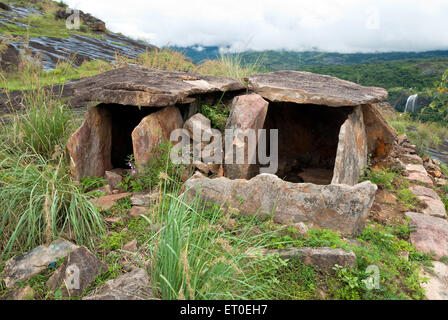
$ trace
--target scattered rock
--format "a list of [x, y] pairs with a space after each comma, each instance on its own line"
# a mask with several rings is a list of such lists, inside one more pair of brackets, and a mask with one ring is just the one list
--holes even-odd
[[123, 179], [122, 176], [114, 172], [110, 171], [106, 171], [105, 174], [105, 179], [112, 189], [117, 189], [117, 186], [121, 183]]
[[433, 271], [434, 275], [428, 272], [423, 272], [420, 277], [426, 277], [430, 280], [426, 283], [422, 283], [422, 288], [425, 289], [425, 298], [429, 300], [448, 300], [448, 265], [438, 261], [433, 262], [434, 267]]
[[438, 200], [440, 200], [440, 198], [436, 192], [432, 189], [422, 186], [413, 186], [411, 187], [410, 188], [411, 192], [418, 197], [426, 197]]
[[81, 296], [84, 291], [92, 284], [97, 276], [102, 274], [108, 270], [108, 266], [101, 261], [85, 247], [79, 247], [71, 252], [60, 268], [56, 270], [54, 274], [49, 279], [47, 284], [51, 290], [54, 291], [61, 287], [64, 296], [76, 297]]
[[128, 214], [132, 217], [135, 218], [141, 215], [144, 215], [148, 213], [149, 212], [147, 207], [135, 206], [134, 206], [129, 210]]
[[411, 219], [411, 225], [416, 225], [416, 231], [411, 233], [411, 243], [420, 251], [428, 254], [435, 253], [435, 257], [439, 259], [444, 255], [448, 256], [448, 221], [419, 213], [410, 212], [405, 214]]
[[214, 179], [206, 178], [200, 174], [196, 174], [184, 184], [184, 189], [187, 195], [187, 200], [194, 199], [198, 194], [204, 202], [212, 202], [220, 204], [226, 209], [236, 208], [243, 214], [249, 215], [268, 216], [274, 215], [274, 221], [281, 224], [292, 225], [303, 221], [309, 228], [323, 228], [335, 230], [348, 235], [357, 234], [364, 229], [366, 219], [374, 200], [377, 187], [370, 182], [365, 182], [352, 187], [347, 185], [329, 185], [297, 184], [284, 181], [274, 175], [268, 174], [261, 174], [250, 180], [231, 180], [225, 177]]
[[142, 191], [140, 192], [134, 193], [131, 197], [131, 204], [134, 206], [143, 206], [147, 207], [150, 205], [151, 199], [151, 194], [147, 191]]
[[106, 211], [110, 209], [115, 205], [116, 205], [118, 200], [123, 199], [132, 195], [131, 193], [122, 193], [118, 194], [115, 194], [102, 197], [101, 197], [97, 199], [90, 200], [97, 208], [101, 210]]
[[107, 186], [100, 187], [93, 190], [91, 191], [94, 191], [106, 194], [107, 195], [112, 195], [114, 190], [113, 191], [110, 185], [105, 185]]
[[25, 254], [13, 258], [7, 261], [2, 276], [7, 288], [14, 286], [19, 281], [25, 281], [29, 279], [33, 276], [39, 274], [49, 266], [49, 264], [67, 256], [71, 252], [77, 248], [77, 246], [70, 242], [63, 240], [56, 240], [47, 247], [42, 245]]
[[[248, 94], [246, 95], [238, 96], [234, 98], [228, 120], [227, 119], [226, 129], [241, 130], [234, 138], [235, 154], [244, 154], [244, 164], [228, 164], [224, 165], [224, 176], [234, 179], [249, 179], [256, 175], [257, 166], [255, 165], [257, 157], [256, 148], [257, 140], [253, 145], [248, 145], [245, 141], [247, 134], [246, 130], [256, 130], [263, 129], [269, 103], [257, 94]], [[255, 135], [253, 138], [257, 139]]]
[[265, 249], [257, 250], [253, 253], [250, 253], [250, 256], [255, 257], [258, 253], [264, 256], [271, 255], [278, 255], [283, 259], [291, 259], [298, 258], [306, 265], [311, 266], [315, 266], [323, 271], [332, 273], [334, 272], [333, 267], [336, 265], [352, 268], [356, 266], [356, 256], [352, 251], [348, 252], [341, 249], [336, 249], [324, 247], [320, 248], [310, 248], [305, 247], [301, 248], [294, 248], [270, 250]]
[[401, 159], [406, 163], [414, 164], [418, 164], [423, 165], [423, 160], [418, 155], [414, 154], [404, 154], [400, 155]]
[[122, 218], [118, 216], [113, 216], [115, 217], [108, 217], [104, 219], [107, 222], [113, 224], [120, 223], [118, 222], [122, 221]]
[[435, 179], [436, 185], [438, 187], [442, 187], [446, 186], [448, 181], [445, 179]]
[[397, 139], [398, 146], [399, 144], [400, 146], [403, 145], [404, 142], [408, 141], [407, 135], [405, 134], [401, 134], [403, 135], [399, 135]]
[[95, 290], [82, 299], [84, 300], [153, 300], [154, 298], [152, 287], [147, 273], [145, 270], [138, 268], [115, 279], [110, 280], [100, 287]]
[[[202, 137], [205, 133], [211, 135], [211, 120], [207, 118], [203, 115], [201, 113], [197, 113], [188, 119], [185, 123], [183, 127], [186, 131], [190, 137], [191, 139], [195, 140], [195, 137], [196, 138], [198, 142], [202, 142]], [[194, 136], [194, 132], [197, 132], [197, 137]]]
[[408, 164], [407, 166], [406, 164], [407, 179], [410, 181], [423, 184], [431, 187], [433, 186], [433, 182], [431, 178], [428, 175], [423, 165], [415, 164]]
[[247, 79], [249, 89], [260, 95], [270, 101], [275, 102], [291, 102], [299, 104], [310, 104], [323, 105], [335, 107], [352, 106], [357, 106], [379, 102], [383, 100], [387, 97], [387, 91], [381, 88], [371, 87], [364, 87], [357, 84], [329, 76], [297, 71], [283, 70], [265, 74], [258, 74], [251, 76]]
[[426, 206], [422, 213], [432, 216], [442, 218], [446, 218], [446, 211], [445, 206], [438, 195], [435, 191], [426, 187], [420, 186], [414, 186], [410, 188], [411, 192], [419, 198]]
[[137, 245], [137, 239], [136, 241], [135, 239], [131, 241], [124, 245], [122, 249], [126, 251], [135, 252], [139, 251], [138, 250]]
[[182, 127], [183, 122], [181, 114], [178, 108], [174, 106], [170, 106], [147, 116], [143, 118], [138, 126], [133, 130], [132, 134], [133, 150], [136, 164], [142, 166], [148, 164], [155, 154], [153, 148], [161, 143], [166, 142], [170, 140], [170, 136], [173, 131]]
[[332, 184], [346, 184], [352, 186], [358, 183], [362, 171], [367, 165], [367, 144], [366, 129], [364, 123], [361, 107], [355, 107], [353, 112], [349, 115], [347, 119], [341, 127], [339, 135], [339, 140], [335, 162]]

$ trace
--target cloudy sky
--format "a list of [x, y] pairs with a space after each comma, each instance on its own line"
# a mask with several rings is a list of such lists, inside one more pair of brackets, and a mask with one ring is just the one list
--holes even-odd
[[443, 49], [448, 51], [448, 0], [290, 0], [228, 0], [222, 1], [204, 0], [65, 0], [70, 6], [90, 13], [105, 21], [110, 30], [123, 33], [134, 38], [144, 39], [158, 46], [170, 45], [189, 46], [196, 44], [206, 46], [231, 46], [234, 51], [275, 49], [302, 50], [318, 49], [324, 51], [354, 52], [393, 51], [419, 51]]

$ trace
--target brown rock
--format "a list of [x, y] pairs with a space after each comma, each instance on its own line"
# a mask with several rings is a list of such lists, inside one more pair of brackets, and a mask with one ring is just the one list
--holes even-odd
[[[211, 134], [211, 120], [199, 113], [197, 113], [188, 119], [185, 123], [183, 127], [186, 131], [190, 137], [192, 139], [196, 138], [199, 140], [197, 141], [202, 141], [202, 137], [205, 131], [209, 133], [207, 134]], [[195, 137], [194, 138], [194, 134], [195, 130], [198, 134], [199, 133], [198, 137]]]
[[405, 214], [411, 219], [411, 225], [416, 225], [416, 231], [411, 234], [411, 243], [420, 251], [428, 254], [435, 253], [435, 258], [440, 259], [443, 255], [448, 256], [448, 221], [419, 213], [410, 212]]
[[144, 215], [148, 213], [148, 208], [146, 207], [134, 206], [129, 210], [128, 214], [132, 217], [135, 218], [141, 215]]
[[171, 72], [152, 70], [139, 66], [125, 66], [127, 67], [112, 70], [98, 75], [82, 79], [76, 83], [76, 88], [74, 91], [74, 99], [85, 101], [99, 101], [105, 104], [115, 104], [146, 107], [162, 107], [194, 102], [196, 95], [215, 92], [226, 92], [244, 89], [244, 85], [235, 80], [227, 78], [223, 78], [178, 72]]
[[367, 145], [366, 134], [361, 107], [356, 107], [344, 123], [341, 128], [339, 136], [339, 141], [335, 163], [332, 184], [345, 184], [353, 186], [358, 183], [362, 171], [367, 165]]
[[118, 200], [123, 199], [132, 195], [131, 193], [122, 193], [118, 194], [115, 194], [102, 197], [101, 197], [97, 199], [90, 200], [97, 208], [101, 210], [106, 211], [110, 209], [115, 205], [116, 205]]
[[135, 239], [125, 244], [122, 249], [126, 251], [135, 252], [139, 251], [138, 250], [137, 245], [137, 239], [136, 241]]
[[387, 97], [387, 91], [381, 88], [371, 87], [365, 87], [329, 76], [297, 71], [283, 70], [265, 74], [259, 74], [251, 76], [247, 79], [249, 89], [272, 102], [291, 102], [299, 104], [310, 104], [323, 105], [335, 107], [352, 106], [359, 106], [365, 104], [370, 104], [382, 101]]
[[154, 155], [153, 147], [154, 147], [161, 143], [165, 143], [169, 141], [171, 132], [182, 127], [183, 121], [179, 109], [176, 107], [171, 106], [165, 108], [160, 111], [151, 114], [145, 117], [135, 129], [132, 133], [133, 148], [135, 160], [138, 165], [146, 165], [151, 160]]
[[52, 291], [61, 288], [64, 296], [76, 297], [81, 295], [94, 281], [97, 276], [102, 274], [108, 270], [108, 266], [102, 262], [92, 253], [85, 247], [80, 247], [71, 252], [60, 268], [55, 271], [48, 281], [48, 285]]
[[410, 164], [406, 165], [406, 171], [408, 174], [407, 179], [412, 182], [421, 183], [431, 187], [433, 186], [433, 182], [431, 178], [428, 175], [423, 165], [415, 164]]
[[292, 225], [303, 221], [309, 228], [323, 228], [335, 230], [348, 235], [359, 233], [363, 230], [368, 213], [373, 203], [377, 187], [369, 182], [365, 182], [352, 187], [347, 185], [329, 185], [297, 184], [283, 181], [275, 175], [267, 174], [261, 174], [250, 180], [232, 180], [225, 178], [210, 179], [204, 177], [200, 174], [196, 174], [184, 184], [184, 189], [187, 193], [187, 199], [194, 199], [198, 194], [204, 202], [212, 202], [220, 204], [226, 209], [235, 208], [245, 215], [274, 216], [274, 221], [281, 224]]
[[82, 124], [71, 137], [67, 144], [67, 149], [70, 159], [70, 167], [72, 176], [76, 180], [87, 177], [102, 177], [106, 171], [112, 169], [111, 156], [111, 123], [110, 114], [104, 106], [97, 106], [89, 109], [86, 113]]
[[437, 193], [432, 189], [426, 187], [420, 186], [414, 186], [410, 188], [411, 192], [419, 198], [426, 206], [422, 213], [432, 216], [442, 218], [446, 218], [446, 212], [445, 207], [443, 203]]
[[118, 185], [119, 184], [121, 183], [123, 179], [122, 176], [114, 172], [110, 171], [106, 171], [105, 174], [105, 178], [106, 182], [110, 185], [112, 189], [116, 189]]
[[35, 292], [33, 288], [29, 286], [26, 286], [28, 287], [18, 289], [17, 291], [13, 293], [12, 299], [15, 300], [34, 300], [34, 298]]

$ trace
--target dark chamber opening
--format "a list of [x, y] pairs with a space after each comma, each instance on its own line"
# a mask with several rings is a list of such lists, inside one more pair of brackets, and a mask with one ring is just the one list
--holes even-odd
[[279, 129], [279, 135], [279, 168], [276, 175], [287, 181], [297, 183], [311, 183], [323, 185], [330, 184], [332, 179], [339, 138], [340, 128], [352, 110], [350, 107], [332, 107], [317, 105], [303, 105], [291, 103], [274, 103], [270, 102], [265, 122], [264, 129]]
[[150, 107], [142, 107], [119, 105], [107, 105], [109, 111], [110, 111], [112, 126], [112, 130], [111, 161], [114, 168], [124, 168], [129, 169], [128, 160], [129, 156], [133, 154], [132, 132], [139, 124], [143, 118], [151, 114], [160, 110], [160, 108]]

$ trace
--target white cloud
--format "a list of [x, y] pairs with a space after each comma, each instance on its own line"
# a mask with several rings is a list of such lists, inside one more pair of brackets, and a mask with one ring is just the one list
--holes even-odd
[[105, 21], [108, 28], [116, 32], [121, 32], [132, 37], [144, 39], [158, 46], [170, 45], [189, 46], [196, 44], [203, 46], [221, 46], [230, 45], [233, 50], [253, 49], [258, 50], [274, 49], [305, 50], [315, 48], [326, 51], [355, 52], [390, 51], [418, 51], [444, 49], [448, 50], [448, 17], [448, 0], [319, 0], [307, 1], [274, 0], [228, 0], [224, 1], [202, 0], [181, 1], [167, 0], [160, 1], [134, 0], [65, 0], [69, 5], [90, 13]]

